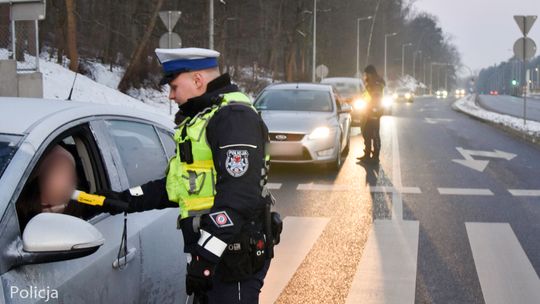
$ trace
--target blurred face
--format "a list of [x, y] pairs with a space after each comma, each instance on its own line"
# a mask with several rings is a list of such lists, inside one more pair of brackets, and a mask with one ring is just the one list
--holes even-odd
[[64, 211], [65, 207], [69, 201], [72, 194], [76, 187], [76, 174], [74, 164], [69, 159], [63, 158], [59, 158], [47, 168], [47, 170], [40, 175], [39, 180], [41, 195], [41, 204], [43, 212], [53, 212], [60, 213]]
[[207, 82], [203, 76], [201, 72], [188, 72], [186, 73], [182, 73], [169, 83], [170, 89], [169, 99], [180, 105], [184, 104], [191, 98], [200, 96], [206, 92]]

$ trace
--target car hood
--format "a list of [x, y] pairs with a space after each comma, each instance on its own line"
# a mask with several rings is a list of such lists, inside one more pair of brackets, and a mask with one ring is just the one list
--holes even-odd
[[292, 111], [262, 111], [261, 115], [270, 132], [275, 133], [275, 132], [290, 133], [302, 133], [307, 134], [311, 132], [316, 128], [321, 126], [334, 127], [338, 125], [335, 114], [331, 112], [314, 112]]

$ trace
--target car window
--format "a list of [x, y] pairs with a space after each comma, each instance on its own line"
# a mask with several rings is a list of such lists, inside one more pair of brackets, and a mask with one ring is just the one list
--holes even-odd
[[160, 128], [157, 128], [159, 135], [164, 146], [168, 158], [170, 158], [175, 155], [176, 148], [176, 144], [173, 137], [174, 134], [172, 132], [166, 131]]
[[9, 163], [16, 151], [19, 143], [22, 137], [23, 136], [0, 134], [0, 177], [1, 177], [5, 169]]
[[78, 127], [72, 131], [68, 131], [69, 135], [63, 135], [53, 140], [39, 157], [23, 187], [21, 193], [17, 199], [16, 206], [21, 232], [30, 219], [37, 214], [44, 212], [61, 213], [87, 220], [102, 212], [102, 208], [81, 204], [70, 199], [74, 189], [89, 193], [93, 193], [107, 182], [104, 178], [104, 170], [101, 166], [100, 156], [96, 154], [98, 150], [88, 129]]
[[167, 165], [167, 157], [163, 146], [162, 146], [160, 138], [152, 125], [136, 122], [115, 120], [111, 120], [106, 122], [111, 135], [118, 149], [123, 166], [126, 172], [130, 187], [141, 185], [149, 181], [164, 177]]
[[259, 110], [299, 111], [306, 111], [329, 112], [333, 111], [332, 98], [331, 100], [330, 92], [319, 90], [267, 90], [261, 94], [261, 96], [255, 101], [255, 107]]

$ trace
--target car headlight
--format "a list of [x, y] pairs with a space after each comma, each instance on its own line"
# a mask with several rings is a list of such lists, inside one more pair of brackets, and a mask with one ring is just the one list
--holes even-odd
[[367, 104], [365, 100], [361, 99], [356, 99], [353, 104], [354, 109], [359, 110], [361, 110], [365, 108]]
[[394, 101], [393, 97], [387, 96], [383, 98], [382, 103], [383, 107], [388, 108], [392, 106]]
[[412, 97], [410, 93], [406, 93], [405, 96], [406, 99], [411, 99], [411, 97]]
[[319, 127], [315, 129], [308, 135], [308, 139], [312, 140], [315, 139], [321, 139], [326, 138], [328, 137], [330, 133], [330, 129], [327, 127]]

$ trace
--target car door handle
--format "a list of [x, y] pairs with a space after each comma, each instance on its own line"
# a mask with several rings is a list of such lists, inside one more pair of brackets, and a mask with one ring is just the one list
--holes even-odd
[[114, 260], [112, 264], [112, 267], [115, 269], [119, 269], [127, 265], [136, 255], [137, 248], [129, 248], [127, 254], [121, 257]]

